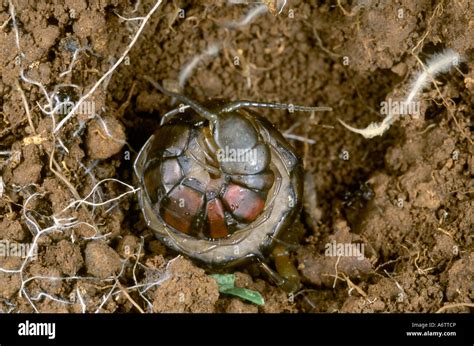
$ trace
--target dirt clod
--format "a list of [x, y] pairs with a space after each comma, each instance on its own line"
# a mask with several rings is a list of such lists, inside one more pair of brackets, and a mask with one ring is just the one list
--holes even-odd
[[85, 263], [88, 273], [98, 278], [107, 278], [116, 274], [120, 271], [121, 263], [119, 255], [110, 247], [102, 241], [92, 241], [87, 244], [84, 255], [85, 255]]
[[104, 117], [100, 120], [92, 120], [88, 126], [86, 142], [89, 156], [94, 159], [107, 159], [116, 154], [120, 151], [125, 143], [125, 134], [123, 126], [118, 120], [112, 117]]
[[231, 299], [229, 304], [226, 309], [227, 314], [228, 313], [257, 313], [258, 311], [258, 307], [254, 305], [245, 303], [240, 300], [241, 299], [233, 298], [235, 299]]
[[206, 313], [213, 312], [215, 308], [215, 304], [219, 296], [217, 281], [206, 275], [204, 270], [197, 267], [188, 260], [182, 258], [178, 258], [169, 265], [168, 271], [170, 278], [161, 284], [157, 289], [153, 299], [153, 312], [193, 312]]
[[[73, 244], [66, 240], [61, 240], [58, 244], [50, 246], [44, 256], [44, 259], [48, 266], [53, 266], [59, 269], [64, 275], [69, 276], [73, 276], [77, 274], [78, 270], [82, 267], [84, 263], [79, 245]], [[86, 250], [86, 254], [87, 253], [91, 256], [92, 249]]]
[[359, 236], [350, 233], [349, 229], [345, 223], [339, 223], [339, 228], [334, 235], [329, 236], [327, 242], [324, 242], [325, 246], [324, 254], [319, 254], [315, 249], [307, 248], [303, 248], [298, 251], [298, 261], [302, 276], [311, 283], [318, 286], [324, 285], [331, 288], [344, 274], [351, 279], [356, 280], [367, 279], [373, 270], [370, 260], [366, 257], [369, 252], [363, 246]]

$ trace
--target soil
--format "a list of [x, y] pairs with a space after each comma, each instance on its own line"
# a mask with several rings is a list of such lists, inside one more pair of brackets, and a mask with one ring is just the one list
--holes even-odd
[[[266, 312], [472, 312], [474, 295], [474, 247], [472, 235], [474, 220], [474, 153], [472, 140], [474, 4], [467, 0], [449, 1], [289, 1], [280, 14], [263, 13], [244, 27], [228, 28], [226, 23], [239, 21], [253, 5], [208, 1], [165, 1], [153, 15], [123, 63], [88, 99], [95, 108], [95, 117], [80, 111], [55, 134], [52, 129], [64, 117], [57, 112], [54, 119], [40, 109], [47, 103], [39, 83], [50, 93], [56, 89], [53, 105], [65, 100], [77, 101], [111, 68], [131, 41], [141, 22], [123, 20], [116, 16], [142, 17], [153, 7], [153, 1], [79, 0], [29, 2], [14, 0], [16, 22], [11, 19], [7, 0], [0, 5], [0, 45], [1, 93], [0, 144], [0, 241], [10, 244], [37, 244], [37, 256], [22, 266], [23, 259], [14, 255], [0, 256], [0, 267], [19, 272], [0, 272], [0, 312]], [[146, 226], [134, 193], [133, 161], [140, 148], [157, 127], [162, 114], [176, 106], [143, 78], [147, 76], [175, 87], [183, 66], [216, 42], [220, 52], [201, 61], [179, 91], [199, 101], [214, 98], [257, 100], [332, 107], [334, 111], [309, 114], [270, 110], [260, 111], [280, 129], [313, 140], [315, 144], [291, 141], [303, 161], [306, 173], [305, 209], [295, 227], [304, 228], [304, 239], [292, 255], [304, 283], [301, 291], [289, 296], [253, 266], [227, 270], [237, 274], [236, 285], [261, 292], [266, 302], [262, 307], [220, 293], [209, 272], [164, 247]], [[380, 102], [404, 95], [413, 75], [420, 70], [420, 62], [448, 47], [460, 53], [462, 62], [419, 95], [420, 117], [401, 117], [385, 135], [368, 140], [342, 127], [337, 119], [360, 128], [380, 119]], [[327, 256], [326, 243], [364, 244], [364, 258]], [[66, 73], [76, 51], [77, 58], [70, 73]], [[19, 50], [13, 24], [18, 26]], [[91, 190], [102, 179], [100, 188]]]

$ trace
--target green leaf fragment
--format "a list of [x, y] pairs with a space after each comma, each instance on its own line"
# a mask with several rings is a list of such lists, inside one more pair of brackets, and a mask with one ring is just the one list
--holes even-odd
[[219, 288], [220, 293], [222, 289], [227, 289], [236, 287], [235, 286], [235, 275], [233, 274], [214, 274], [209, 276], [213, 278], [217, 281]]
[[259, 292], [243, 288], [234, 287], [220, 292], [227, 294], [233, 295], [249, 301], [257, 305], [264, 305], [264, 299], [260, 293]]
[[220, 293], [222, 293], [236, 296], [253, 303], [257, 305], [264, 305], [264, 299], [259, 292], [244, 288], [235, 287], [235, 274], [214, 274], [209, 276], [213, 278], [217, 281]]

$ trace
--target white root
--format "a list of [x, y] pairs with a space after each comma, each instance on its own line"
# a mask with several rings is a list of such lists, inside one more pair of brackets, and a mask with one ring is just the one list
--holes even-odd
[[211, 44], [204, 52], [194, 57], [190, 62], [183, 66], [180, 72], [178, 77], [178, 81], [180, 89], [182, 89], [192, 73], [197, 66], [200, 62], [208, 57], [213, 57], [217, 55], [219, 51], [219, 45], [215, 44]]
[[269, 11], [266, 5], [262, 4], [255, 7], [248, 11], [246, 15], [240, 20], [236, 22], [233, 22], [225, 23], [224, 26], [234, 29], [244, 27], [251, 23], [254, 19], [263, 14]]
[[[440, 53], [434, 55], [428, 60], [427, 64], [414, 80], [407, 96], [403, 103], [406, 105], [410, 104], [421, 91], [428, 86], [430, 81], [434, 81], [434, 79], [438, 74], [449, 71], [454, 66], [458, 65], [460, 60], [460, 55], [453, 50], [448, 49]], [[395, 120], [397, 114], [390, 112], [384, 119], [382, 122], [373, 122], [363, 129], [358, 129], [353, 127], [338, 119], [341, 124], [349, 130], [359, 134], [366, 138], [371, 138], [383, 135], [388, 130]]]
[[[103, 279], [92, 277], [75, 275], [69, 276], [44, 276], [32, 275], [27, 269], [31, 262], [37, 258], [39, 247], [43, 238], [54, 232], [63, 233], [67, 230], [72, 231], [71, 240], [75, 242], [74, 229], [80, 226], [91, 228], [91, 236], [81, 236], [81, 240], [103, 239], [111, 235], [100, 228], [92, 221], [88, 222], [78, 219], [75, 209], [82, 206], [91, 211], [89, 215], [94, 216], [94, 209], [116, 203], [125, 196], [134, 193], [139, 189], [119, 180], [111, 178], [100, 181], [96, 183], [89, 194], [83, 198], [75, 196], [74, 201], [58, 213], [47, 215], [41, 215], [41, 222], [37, 218], [38, 212], [30, 206], [35, 198], [43, 197], [44, 193], [32, 193], [24, 200], [22, 208], [22, 218], [33, 236], [20, 261], [15, 267], [0, 267], [0, 273], [18, 276], [21, 283], [18, 289], [19, 297], [25, 299], [35, 312], [40, 312], [36, 305], [38, 301], [49, 300], [60, 304], [71, 305], [76, 303], [43, 291], [37, 292], [35, 287], [31, 292], [28, 286], [31, 282], [42, 280], [53, 281], [74, 281], [79, 282], [88, 280], [99, 283], [108, 282], [115, 283], [107, 294], [103, 295], [100, 306], [93, 308], [84, 293], [77, 286], [74, 292], [82, 311], [91, 310], [99, 311], [113, 294], [120, 291], [117, 287], [118, 279], [124, 272], [124, 268], [129, 265], [128, 261], [123, 261], [121, 271], [116, 275]], [[145, 17], [135, 18], [141, 21], [137, 30], [130, 43], [121, 56], [84, 96], [80, 95], [80, 99], [63, 120], [56, 127], [55, 116], [56, 112], [70, 101], [61, 101], [57, 96], [59, 87], [66, 86], [81, 89], [79, 86], [71, 84], [62, 84], [56, 85], [52, 93], [48, 92], [43, 84], [28, 77], [22, 63], [25, 58], [25, 53], [21, 50], [20, 39], [20, 33], [14, 7], [13, 0], [8, 0], [10, 17], [6, 23], [11, 20], [14, 36], [15, 45], [18, 50], [18, 58], [20, 81], [37, 86], [47, 102], [43, 105], [37, 102], [41, 112], [52, 118], [54, 133], [53, 131], [53, 146], [60, 145], [66, 153], [68, 150], [59, 138], [54, 135], [75, 113], [83, 102], [94, 93], [99, 86], [105, 84], [115, 70], [125, 58], [136, 42], [150, 18], [163, 1], [158, 0]], [[123, 193], [109, 199], [104, 198], [100, 188], [106, 181], [115, 181], [128, 189]], [[62, 77], [72, 71], [77, 61], [80, 52], [86, 50], [94, 54], [89, 48], [82, 48], [75, 51], [68, 69], [62, 72], [58, 77]], [[13, 158], [14, 151], [0, 151], [0, 157], [9, 157], [7, 161]], [[7, 312], [17, 311], [18, 307], [4, 300], [9, 307]], [[3, 197], [5, 186], [0, 175], [0, 197]], [[95, 184], [95, 179], [92, 173], [93, 166], [89, 168], [85, 167], [86, 174], [90, 175]], [[101, 118], [97, 115], [106, 133], [110, 136], [110, 132]], [[27, 188], [11, 185], [11, 189], [21, 191]], [[23, 103], [28, 116], [30, 110], [24, 98]], [[137, 1], [132, 13], [136, 11], [140, 1]], [[52, 170], [53, 159], [50, 159], [50, 169]], [[29, 186], [39, 187], [31, 183]], [[74, 135], [79, 134], [80, 128]], [[85, 126], [79, 122], [80, 127]], [[30, 120], [30, 126], [34, 129]], [[84, 167], [80, 161], [80, 165]], [[44, 225], [46, 221], [48, 225]]]
[[81, 97], [75, 105], [70, 111], [59, 123], [55, 128], [53, 132], [54, 134], [58, 132], [75, 114], [75, 113], [83, 102], [90, 97], [103, 82], [109, 78], [116, 69], [123, 61], [137, 41], [141, 34], [144, 28], [151, 17], [161, 4], [163, 0], [158, 0], [147, 15], [143, 18], [141, 23], [133, 38], [118, 60], [114, 64], [96, 83], [85, 95]]

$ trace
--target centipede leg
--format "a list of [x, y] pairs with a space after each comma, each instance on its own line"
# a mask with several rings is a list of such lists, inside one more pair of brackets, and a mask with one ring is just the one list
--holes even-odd
[[287, 249], [282, 249], [277, 246], [272, 253], [275, 258], [275, 264], [277, 271], [273, 270], [265, 263], [261, 261], [260, 265], [263, 270], [271, 279], [276, 285], [288, 293], [292, 293], [297, 291], [301, 286], [299, 274], [296, 268], [290, 258]]

